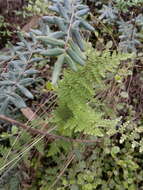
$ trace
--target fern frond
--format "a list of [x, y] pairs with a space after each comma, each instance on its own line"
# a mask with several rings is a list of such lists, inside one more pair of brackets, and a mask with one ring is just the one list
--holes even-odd
[[78, 71], [74, 72], [69, 70], [64, 73], [64, 78], [60, 82], [57, 90], [58, 98], [58, 107], [55, 112], [55, 122], [59, 127], [59, 131], [65, 135], [70, 135], [73, 133], [81, 132], [85, 134], [93, 135], [98, 136], [103, 136], [103, 128], [115, 127], [119, 120], [118, 119], [114, 120], [104, 118], [104, 111], [98, 110], [92, 108], [89, 103], [93, 98], [96, 94], [96, 90], [103, 89], [105, 85], [103, 85], [103, 81], [107, 78], [107, 73], [115, 73], [119, 65], [121, 60], [125, 60], [132, 57], [128, 54], [121, 54], [114, 52], [111, 56], [111, 53], [106, 51], [101, 55], [97, 52], [91, 46], [87, 51], [88, 60], [85, 67], [80, 67]]

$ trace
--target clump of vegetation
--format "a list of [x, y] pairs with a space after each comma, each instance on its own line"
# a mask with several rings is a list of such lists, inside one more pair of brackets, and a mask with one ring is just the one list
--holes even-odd
[[42, 16], [48, 14], [48, 10], [49, 2], [48, 0], [29, 0], [28, 3], [27, 7], [26, 5], [25, 8], [24, 14], [25, 16], [28, 15], [40, 15]]
[[[131, 1], [114, 0], [109, 2], [105, 1], [92, 0], [88, 1], [72, 0], [51, 0], [47, 1], [41, 0], [30, 0], [27, 5], [23, 17], [36, 15], [43, 16], [40, 21], [39, 25], [36, 29], [32, 29], [27, 33], [18, 33], [19, 41], [14, 45], [8, 43], [8, 49], [5, 53], [1, 52], [0, 61], [0, 131], [0, 141], [1, 145], [0, 150], [0, 189], [47, 190], [104, 190], [108, 189], [115, 190], [139, 190], [143, 189], [142, 172], [142, 165], [143, 143], [142, 136], [143, 132], [142, 111], [142, 51], [142, 31], [143, 27], [141, 7], [143, 0]], [[1, 16], [1, 27], [5, 29], [9, 26]], [[16, 11], [17, 16], [20, 14]], [[2, 34], [4, 39], [5, 33]]]
[[10, 24], [7, 22], [5, 20], [3, 16], [0, 16], [0, 40], [1, 44], [5, 44], [7, 42], [7, 38], [8, 39], [11, 37], [12, 33], [12, 31], [11, 33], [9, 26], [10, 28]]

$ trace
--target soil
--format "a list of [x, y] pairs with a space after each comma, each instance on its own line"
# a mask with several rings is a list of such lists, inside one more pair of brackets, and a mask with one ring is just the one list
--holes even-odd
[[[12, 41], [10, 42], [13, 43], [17, 42], [18, 38], [17, 37], [17, 27], [18, 27], [22, 28], [28, 21], [29, 17], [28, 19], [23, 19], [22, 15], [16, 15], [16, 12], [14, 11], [20, 11], [22, 12], [25, 5], [26, 5], [28, 1], [26, 0], [7, 0], [9, 1], [0, 0], [0, 17], [1, 15], [4, 19], [4, 22], [7, 23], [6, 26], [0, 26], [0, 48], [4, 48], [8, 41]], [[5, 33], [3, 32], [10, 31], [11, 33], [11, 35]]]

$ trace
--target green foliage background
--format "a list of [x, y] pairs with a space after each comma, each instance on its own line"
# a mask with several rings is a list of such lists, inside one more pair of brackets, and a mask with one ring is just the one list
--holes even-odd
[[[33, 136], [14, 125], [6, 122], [0, 121], [0, 125], [2, 129], [0, 136], [0, 190], [21, 190], [68, 190], [143, 190], [143, 171], [142, 163], [143, 151], [142, 88], [142, 46], [143, 16], [141, 10], [142, 0], [132, 1], [113, 0], [109, 2], [96, 0], [84, 1], [82, 5], [80, 1], [60, 1], [52, 0], [48, 2], [36, 0], [33, 8], [34, 1], [29, 1], [28, 6], [23, 13], [23, 17], [28, 16], [30, 14], [44, 16], [40, 23], [40, 27], [32, 30], [28, 33], [19, 35], [20, 41], [15, 45], [9, 44], [9, 52], [0, 56], [0, 62], [2, 66], [0, 72], [0, 113], [18, 120], [22, 123], [28, 122], [26, 124], [35, 129], [49, 131], [54, 138], [47, 137], [38, 134]], [[19, 111], [28, 106], [32, 107], [39, 116], [33, 121], [27, 121]], [[73, 14], [71, 7], [75, 9]], [[44, 102], [42, 96], [46, 97]], [[3, 22], [2, 25], [6, 26]]]

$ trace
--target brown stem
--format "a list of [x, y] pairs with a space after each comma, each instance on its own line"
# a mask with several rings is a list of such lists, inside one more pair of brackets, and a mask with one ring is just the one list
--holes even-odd
[[15, 120], [3, 115], [0, 115], [0, 119], [4, 121], [8, 122], [20, 127], [31, 134], [32, 136], [35, 135], [43, 135], [49, 139], [49, 138], [53, 140], [60, 139], [70, 142], [86, 143], [99, 143], [100, 141], [100, 139], [93, 140], [79, 139], [74, 139], [66, 137], [53, 134], [48, 133], [47, 131], [43, 131], [41, 130], [35, 129], [20, 122]]

